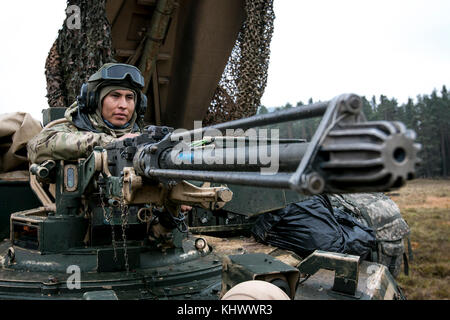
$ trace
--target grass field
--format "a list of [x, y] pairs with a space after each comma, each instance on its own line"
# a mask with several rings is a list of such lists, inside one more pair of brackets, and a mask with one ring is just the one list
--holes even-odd
[[418, 179], [411, 182], [406, 186], [388, 195], [398, 204], [403, 216], [411, 228], [411, 240], [414, 258], [410, 263], [410, 272], [408, 277], [401, 272], [397, 280], [408, 299], [450, 299], [450, 180], [434, 180]]

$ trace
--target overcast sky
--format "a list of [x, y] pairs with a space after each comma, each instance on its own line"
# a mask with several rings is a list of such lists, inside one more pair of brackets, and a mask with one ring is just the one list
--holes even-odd
[[383, 94], [391, 98], [395, 97], [401, 103], [406, 103], [409, 97], [415, 98], [419, 94], [430, 94], [435, 87], [439, 92], [444, 84], [449, 88], [450, 82], [450, 0], [343, 0], [337, 1], [319, 0], [309, 1], [287, 0], [275, 0], [274, 5], [276, 17], [274, 35], [272, 41], [268, 83], [262, 102], [265, 106], [282, 105], [287, 102], [294, 104], [300, 100], [306, 102], [311, 97], [315, 100], [327, 100], [342, 93], [352, 92], [369, 98]]
[[[274, 0], [276, 18], [271, 48], [271, 58], [267, 87], [261, 103], [268, 107], [279, 106], [289, 103], [305, 102], [311, 97], [315, 100], [327, 100], [339, 94], [351, 92], [368, 97], [383, 95], [397, 98], [400, 103], [406, 102], [409, 97], [415, 98], [419, 94], [429, 94], [434, 89], [440, 90], [443, 84], [450, 88], [450, 0], [342, 0], [338, 1], [328, 0], [303, 1], [299, 0]], [[51, 0], [41, 1], [23, 0], [3, 2], [0, 12], [0, 30], [2, 46], [0, 52], [0, 85], [3, 90], [0, 96], [0, 113], [23, 111], [31, 113], [36, 119], [41, 120], [41, 110], [47, 107], [44, 67], [47, 55], [65, 18], [66, 0]]]

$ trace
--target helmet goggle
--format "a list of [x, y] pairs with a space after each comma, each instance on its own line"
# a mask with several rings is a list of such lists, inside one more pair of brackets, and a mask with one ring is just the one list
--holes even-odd
[[128, 75], [137, 87], [143, 88], [145, 83], [144, 78], [138, 68], [130, 65], [124, 64], [116, 64], [118, 63], [102, 68], [101, 71], [96, 73], [89, 78], [89, 82], [93, 81], [102, 80], [124, 80]]

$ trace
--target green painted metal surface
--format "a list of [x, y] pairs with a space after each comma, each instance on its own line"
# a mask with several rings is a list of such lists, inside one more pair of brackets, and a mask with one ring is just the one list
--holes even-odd
[[24, 181], [4, 181], [0, 180], [0, 239], [9, 238], [10, 228], [9, 222], [11, 213], [34, 208], [40, 206], [41, 204], [31, 189], [29, 183]]

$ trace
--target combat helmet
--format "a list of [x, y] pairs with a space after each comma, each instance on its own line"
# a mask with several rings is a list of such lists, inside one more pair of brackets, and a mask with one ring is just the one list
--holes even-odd
[[144, 78], [139, 69], [132, 65], [120, 63], [106, 63], [95, 73], [91, 75], [87, 82], [82, 85], [79, 96], [77, 98], [79, 111], [86, 114], [95, 112], [99, 104], [99, 96], [101, 89], [107, 86], [121, 86], [129, 88], [135, 91], [137, 95], [136, 107], [135, 110], [139, 118], [143, 118], [147, 105], [147, 96], [141, 91], [144, 86]]

